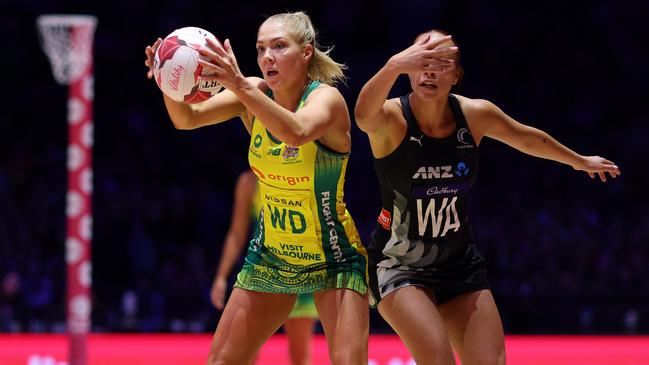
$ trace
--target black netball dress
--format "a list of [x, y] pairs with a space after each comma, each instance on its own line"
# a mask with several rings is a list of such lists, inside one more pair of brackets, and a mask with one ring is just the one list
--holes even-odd
[[431, 138], [422, 133], [415, 119], [407, 95], [400, 98], [403, 113], [408, 125], [407, 132], [402, 142], [390, 155], [374, 160], [382, 194], [382, 207], [369, 249], [369, 271], [374, 306], [382, 298], [398, 288], [410, 285], [420, 286], [432, 289], [439, 304], [467, 292], [488, 288], [484, 259], [476, 249], [467, 213], [467, 194], [475, 181], [478, 165], [478, 147], [474, 141], [456, 97], [450, 94], [448, 101], [453, 113], [456, 126], [455, 132], [444, 138]]

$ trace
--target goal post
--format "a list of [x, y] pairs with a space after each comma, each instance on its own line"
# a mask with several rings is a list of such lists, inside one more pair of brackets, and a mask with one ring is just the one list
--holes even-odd
[[94, 83], [93, 68], [93, 39], [98, 18], [90, 15], [40, 15], [36, 21], [42, 47], [49, 59], [54, 77], [59, 84], [68, 86], [67, 118], [68, 130], [67, 162], [66, 225], [65, 257], [67, 270], [66, 289], [66, 313], [67, 331], [69, 338], [69, 352], [68, 359], [70, 365], [87, 365], [87, 335], [91, 327], [91, 262], [93, 169], [92, 168]]

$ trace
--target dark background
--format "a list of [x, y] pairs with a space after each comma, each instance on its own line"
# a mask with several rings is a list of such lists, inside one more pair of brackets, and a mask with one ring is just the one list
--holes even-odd
[[[486, 2], [482, 1], [307, 1], [229, 2], [188, 0], [103, 2], [26, 0], [2, 2], [0, 29], [3, 35], [0, 65], [3, 94], [0, 119], [0, 331], [64, 331], [66, 142], [66, 88], [56, 84], [37, 40], [35, 16], [47, 13], [95, 14], [99, 19], [95, 40], [95, 114], [93, 264], [94, 305], [93, 326], [95, 331], [213, 331], [219, 315], [209, 304], [209, 290], [228, 223], [235, 179], [246, 167], [248, 136], [239, 120], [191, 131], [175, 131], [166, 113], [159, 89], [145, 75], [144, 46], [178, 28], [191, 25], [206, 28], [222, 39], [230, 38], [244, 75], [259, 75], [254, 46], [257, 28], [265, 16], [288, 10], [307, 10], [325, 44], [334, 45], [333, 58], [348, 65], [349, 87], [340, 87], [351, 110], [361, 87], [393, 54], [408, 46], [416, 35], [431, 28], [447, 29], [460, 44], [465, 72], [462, 95], [491, 100], [517, 120], [544, 130], [581, 154], [598, 154], [617, 162], [624, 174], [604, 185], [567, 166], [526, 156], [491, 139], [482, 141], [480, 174], [472, 196], [471, 216], [479, 248], [488, 261], [491, 284], [508, 333], [649, 333], [649, 220], [647, 136], [648, 129], [649, 1]], [[352, 153], [347, 174], [346, 201], [366, 242], [379, 212], [379, 192], [366, 136], [354, 124]], [[387, 325], [372, 310], [372, 333], [390, 331]], [[393, 89], [394, 96], [407, 92], [409, 86], [403, 77]]]

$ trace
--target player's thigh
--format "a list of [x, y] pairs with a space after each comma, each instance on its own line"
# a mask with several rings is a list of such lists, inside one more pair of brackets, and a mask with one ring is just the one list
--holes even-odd
[[453, 346], [457, 352], [463, 365], [486, 364], [505, 364], [505, 351], [504, 332], [500, 316], [492, 294], [490, 290], [486, 289], [463, 294], [439, 306], [441, 314], [446, 324]]
[[284, 322], [293, 308], [296, 296], [291, 294], [261, 293], [235, 287], [226, 305], [217, 327], [210, 350], [208, 364], [245, 364], [250, 362], [254, 357], [257, 351], [263, 344]]
[[431, 290], [416, 286], [405, 286], [390, 293], [379, 302], [378, 309], [381, 315], [397, 333], [411, 353], [418, 364], [454, 364], [453, 355], [445, 325], [437, 307], [434, 296]]
[[322, 292], [314, 293], [314, 298], [319, 317], [327, 338], [332, 364], [367, 364], [367, 345], [369, 333], [369, 310], [367, 296], [349, 289], [331, 289]]

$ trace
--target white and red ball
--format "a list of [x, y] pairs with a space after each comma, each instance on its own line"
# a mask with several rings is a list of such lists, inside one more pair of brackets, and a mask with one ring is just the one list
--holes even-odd
[[198, 76], [210, 74], [198, 63], [199, 58], [205, 59], [197, 50], [207, 45], [207, 37], [218, 42], [214, 35], [203, 29], [196, 27], [184, 27], [174, 31], [164, 39], [156, 51], [154, 58], [153, 73], [157, 84], [164, 94], [176, 101], [190, 104], [201, 102], [208, 99], [220, 91], [222, 87], [218, 82], [201, 80]]

